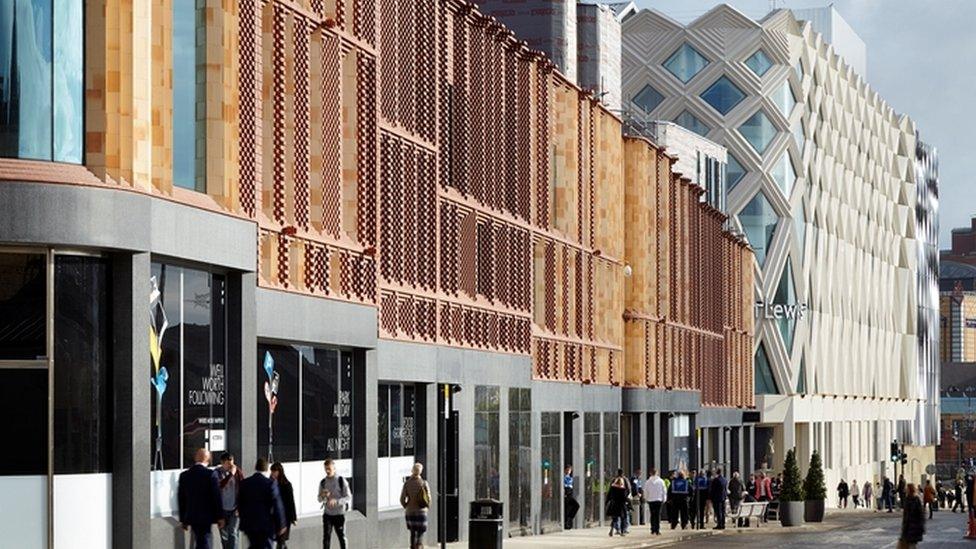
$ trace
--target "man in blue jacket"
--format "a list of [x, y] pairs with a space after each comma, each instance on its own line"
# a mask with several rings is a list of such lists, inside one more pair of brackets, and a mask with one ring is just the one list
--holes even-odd
[[209, 467], [211, 453], [203, 447], [196, 451], [194, 458], [196, 464], [180, 474], [178, 484], [178, 512], [179, 520], [184, 530], [192, 529], [196, 549], [211, 549], [212, 525], [216, 522], [221, 529], [224, 525], [220, 492], [216, 475]]
[[250, 542], [250, 547], [257, 549], [272, 549], [274, 541], [278, 535], [283, 534], [287, 525], [284, 508], [276, 482], [270, 478], [268, 462], [260, 457], [255, 464], [255, 473], [241, 482], [238, 494], [238, 510], [240, 521], [240, 530], [246, 534]]

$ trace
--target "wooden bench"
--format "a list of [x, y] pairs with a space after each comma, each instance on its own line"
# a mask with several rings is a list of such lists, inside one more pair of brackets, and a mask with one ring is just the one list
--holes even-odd
[[739, 519], [749, 519], [750, 525], [753, 521], [750, 519], [756, 519], [755, 522], [757, 528], [767, 514], [768, 502], [741, 502], [735, 512], [732, 512], [730, 504], [727, 499], [726, 506], [726, 516], [728, 520], [732, 520], [737, 526], [739, 523]]

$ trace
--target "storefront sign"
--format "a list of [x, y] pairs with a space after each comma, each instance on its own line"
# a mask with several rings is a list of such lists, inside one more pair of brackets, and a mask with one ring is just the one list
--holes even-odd
[[757, 317], [765, 319], [804, 319], [807, 309], [807, 303], [788, 304], [768, 303], [760, 301], [755, 303], [756, 313]]

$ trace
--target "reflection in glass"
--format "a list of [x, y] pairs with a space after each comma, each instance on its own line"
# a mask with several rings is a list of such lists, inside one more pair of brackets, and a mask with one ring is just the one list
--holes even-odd
[[788, 151], [785, 150], [779, 162], [774, 165], [770, 173], [786, 197], [789, 198], [791, 192], [796, 179], [796, 174], [791, 160]]
[[674, 122], [681, 126], [690, 130], [701, 136], [706, 136], [709, 131], [709, 127], [703, 122], [688, 111], [684, 110], [675, 118]]
[[499, 479], [499, 414], [500, 388], [496, 386], [475, 386], [475, 430], [474, 434], [475, 454], [475, 499], [491, 498], [500, 500]]
[[755, 254], [760, 266], [764, 265], [765, 258], [773, 238], [778, 220], [776, 213], [762, 191], [759, 191], [747, 205], [738, 214], [739, 221]]
[[339, 359], [337, 350], [323, 350], [301, 347], [302, 376], [301, 381], [302, 391], [302, 461], [323, 460], [329, 456], [329, 440], [335, 440], [338, 434], [338, 427], [335, 414], [338, 402], [338, 371]]
[[54, 61], [53, 86], [54, 108], [53, 112], [54, 134], [54, 161], [77, 163], [82, 163], [84, 110], [83, 106], [84, 86], [83, 74], [84, 60], [84, 33], [83, 0], [56, 0], [54, 4]]
[[742, 135], [759, 154], [763, 154], [776, 135], [776, 129], [763, 111], [760, 110], [755, 113], [745, 122], [739, 127], [739, 131]]
[[663, 95], [655, 89], [649, 85], [645, 85], [640, 92], [632, 98], [632, 102], [646, 113], [650, 114], [664, 99]]
[[[300, 440], [299, 431], [299, 374], [300, 348], [295, 346], [258, 344], [257, 420], [257, 442], [258, 456], [266, 458], [270, 461], [291, 462], [299, 461]], [[265, 382], [276, 377], [278, 379], [276, 396], [273, 400], [274, 406], [269, 404], [265, 387]], [[272, 373], [269, 377], [267, 373], [269, 369]], [[273, 408], [273, 415], [268, 413]]]
[[764, 345], [760, 344], [757, 350], [755, 358], [755, 392], [757, 395], [766, 394], [779, 394], [778, 390], [765, 349]]
[[773, 64], [764, 51], [759, 49], [744, 62], [757, 76], [761, 77], [771, 68]]
[[204, 8], [197, 6], [197, 0], [173, 0], [172, 22], [173, 134], [173, 181], [177, 186], [199, 191], [205, 191], [206, 103], [206, 51], [204, 21]]
[[685, 84], [708, 65], [708, 60], [690, 45], [685, 43], [677, 50], [665, 61], [664, 66], [669, 72]]
[[561, 529], [562, 505], [562, 466], [560, 458], [561, 436], [561, 412], [542, 412], [541, 417], [541, 469], [542, 485], [540, 519], [542, 523], [543, 532]]
[[39, 254], [0, 253], [0, 360], [30, 360], [46, 358], [46, 256]]
[[585, 500], [585, 512], [584, 523], [588, 527], [598, 524], [601, 520], [604, 488], [601, 477], [602, 468], [600, 458], [601, 445], [600, 426], [601, 414], [597, 412], [584, 412], [584, 470], [575, 474], [583, 476], [583, 492], [582, 496]]
[[83, 0], [7, 0], [0, 3], [0, 156], [7, 157], [80, 163], [82, 159], [83, 139]]
[[[796, 305], [796, 297], [791, 262], [788, 258], [778, 285], [774, 300], [774, 304], [791, 305]], [[776, 319], [781, 335], [785, 344], [787, 355], [791, 353], [796, 322], [795, 316], [789, 315], [783, 315], [783, 317]]]
[[785, 117], [789, 117], [796, 103], [796, 99], [788, 80], [784, 80], [784, 82], [776, 93], [774, 97], [775, 102]]
[[725, 175], [726, 179], [726, 185], [727, 193], [731, 191], [747, 173], [745, 169], [734, 155], [728, 152], [727, 159], [727, 163]]
[[726, 76], [722, 76], [699, 96], [717, 111], [724, 115], [730, 111], [745, 98], [745, 94]]
[[509, 388], [509, 511], [510, 533], [527, 535], [531, 530], [531, 389]]
[[108, 261], [102, 258], [58, 255], [55, 260], [54, 285], [55, 299], [54, 322], [54, 467], [56, 474], [102, 473], [112, 471], [111, 449], [112, 437], [111, 393], [112, 375], [110, 348], [111, 336], [111, 293]]
[[604, 412], [603, 417], [603, 487], [609, 487], [616, 475], [616, 471], [620, 467], [619, 448], [619, 414], [615, 412]]

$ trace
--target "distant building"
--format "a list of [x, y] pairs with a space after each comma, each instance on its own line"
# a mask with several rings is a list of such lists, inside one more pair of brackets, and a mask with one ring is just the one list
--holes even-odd
[[610, 111], [619, 112], [621, 107], [621, 22], [638, 10], [633, 2], [604, 3], [595, 1], [555, 0], [485, 0], [478, 3], [480, 11], [495, 18], [515, 33], [517, 39], [525, 41], [531, 49], [542, 51], [551, 59], [563, 76], [581, 88], [592, 92]]
[[722, 146], [701, 136], [677, 123], [665, 121], [652, 121], [640, 132], [654, 141], [670, 155], [678, 158], [674, 166], [675, 171], [688, 178], [705, 191], [701, 199], [721, 211], [726, 212], [726, 199], [725, 176], [727, 157], [727, 150]]
[[865, 43], [850, 25], [833, 6], [833, 5], [823, 7], [792, 10], [796, 19], [809, 21], [813, 31], [821, 34], [825, 42], [833, 47], [834, 53], [844, 59], [862, 78], [867, 79], [867, 51]]
[[951, 234], [951, 248], [948, 250], [942, 250], [940, 254], [942, 261], [950, 261], [972, 265], [976, 265], [976, 216], [972, 216], [970, 227], [958, 228], [952, 229]]
[[942, 362], [976, 362], [976, 292], [947, 292], [940, 296], [940, 358]]
[[940, 423], [941, 441], [936, 451], [937, 478], [953, 478], [961, 467], [968, 468], [973, 467], [973, 458], [976, 454], [976, 364], [952, 362], [943, 364], [941, 383], [941, 419]]

